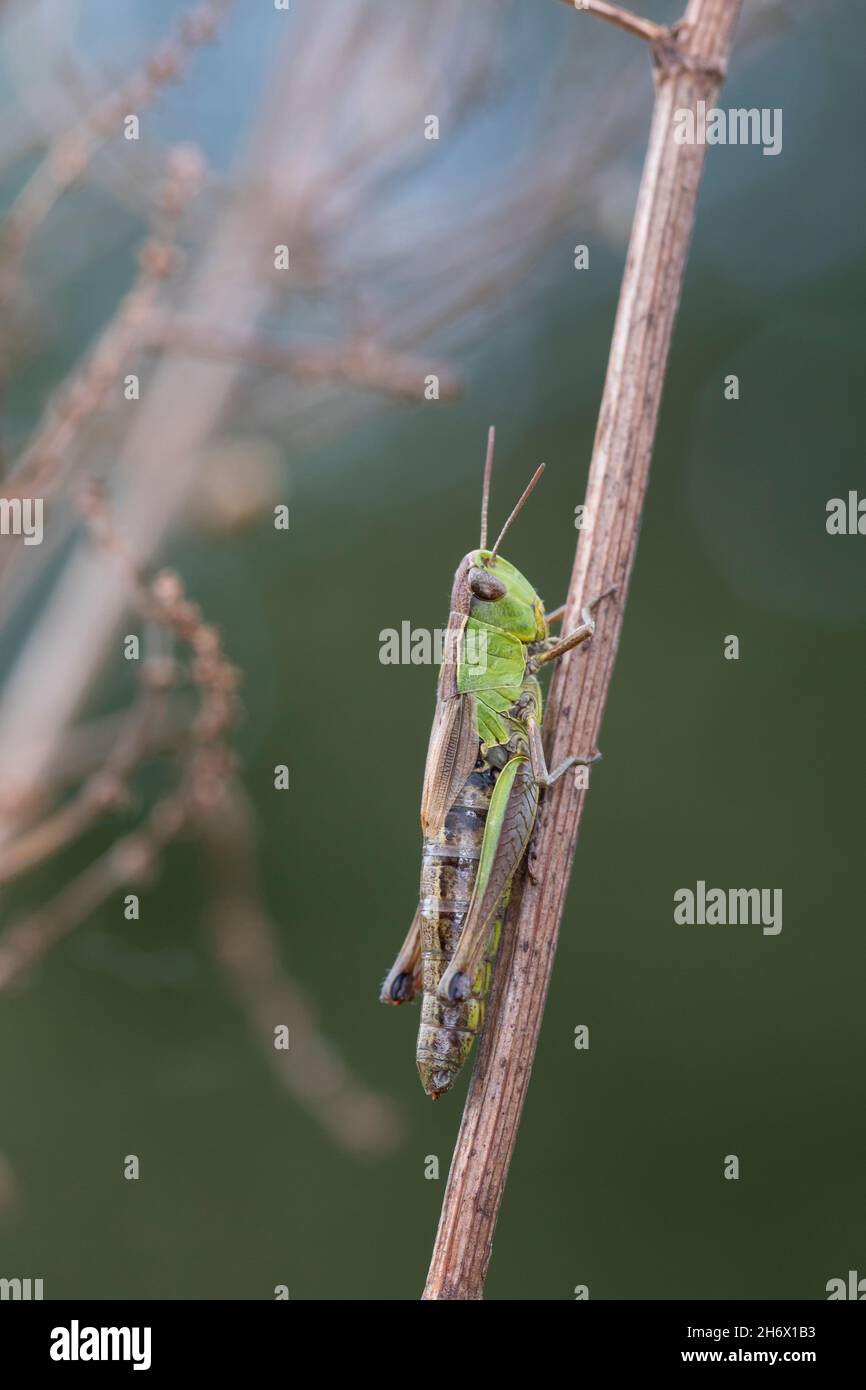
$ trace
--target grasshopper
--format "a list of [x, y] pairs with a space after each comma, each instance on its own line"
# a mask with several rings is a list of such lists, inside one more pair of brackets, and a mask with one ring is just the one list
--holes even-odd
[[395, 1006], [411, 1001], [420, 990], [423, 997], [416, 1058], [423, 1089], [434, 1100], [450, 1089], [483, 1025], [485, 1003], [513, 878], [530, 844], [541, 793], [573, 766], [592, 764], [601, 756], [570, 756], [550, 772], [541, 740], [542, 696], [537, 672], [590, 638], [595, 630], [593, 611], [606, 593], [583, 608], [581, 625], [565, 637], [552, 639], [549, 628], [564, 615], [564, 605], [549, 614], [530, 582], [498, 553], [500, 545], [544, 470], [541, 464], [510, 514], [492, 549], [487, 549], [487, 521], [495, 432], [489, 431], [482, 496], [480, 544], [460, 561], [453, 583], [444, 658], [440, 670], [435, 714], [426, 759], [421, 806], [423, 845], [419, 903], [405, 942], [381, 989], [381, 1001]]

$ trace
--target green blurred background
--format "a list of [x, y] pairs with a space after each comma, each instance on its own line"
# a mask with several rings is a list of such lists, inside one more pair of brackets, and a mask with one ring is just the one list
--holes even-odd
[[[864, 970], [863, 839], [864, 538], [826, 535], [826, 500], [866, 486], [864, 470], [863, 47], [858, 7], [804, 3], [775, 9], [766, 39], [742, 66], [735, 54], [723, 104], [784, 108], [784, 152], [772, 160], [753, 147], [711, 149], [668, 377], [641, 542], [601, 744], [606, 759], [592, 781], [536, 1064], [496, 1236], [487, 1297], [567, 1300], [584, 1283], [593, 1298], [824, 1298], [827, 1279], [866, 1268], [862, 1011]], [[352, 1155], [277, 1085], [202, 937], [203, 865], [194, 843], [173, 847], [134, 924], [112, 903], [52, 954], [26, 989], [0, 1002], [0, 1141], [18, 1194], [0, 1234], [0, 1274], [44, 1278], [47, 1297], [268, 1298], [284, 1283], [294, 1299], [415, 1299], [423, 1283], [467, 1080], [434, 1107], [420, 1091], [413, 1060], [417, 1011], [381, 1009], [376, 993], [412, 915], [419, 865], [418, 799], [436, 678], [431, 668], [379, 664], [380, 630], [444, 625], [453, 567], [475, 538], [485, 428], [498, 426], [492, 519], [498, 523], [540, 460], [548, 469], [506, 552], [553, 606], [567, 587], [624, 254], [622, 236], [603, 237], [574, 219], [455, 360], [465, 387], [459, 403], [389, 404], [320, 442], [283, 452], [293, 514], [289, 538], [275, 538], [266, 517], [253, 532], [216, 541], [184, 529], [167, 550], [244, 673], [243, 779], [258, 818], [262, 880], [283, 960], [360, 1079], [398, 1108], [402, 1136], [385, 1155]], [[131, 225], [113, 261], [67, 283], [63, 336], [17, 379], [12, 422], [25, 429], [91, 332], [94, 296], [114, 300], [142, 231]], [[784, 889], [784, 930], [674, 926], [673, 893], [696, 884]], [[527, 81], [543, 81], [543, 53], [581, 33], [581, 42], [615, 73], [635, 57], [633, 40], [552, 4], [533, 3]], [[216, 49], [160, 111], [167, 139], [188, 137], [197, 111], [223, 110], [225, 59]], [[4, 922], [42, 901], [111, 839], [108, 826], [6, 897]], [[256, 15], [244, 5], [226, 35], [250, 60], [233, 69], [232, 114], [240, 122], [267, 45]], [[107, 38], [136, 54], [180, 7], [115, 4]], [[503, 117], [485, 132], [484, 161], [504, 158], [514, 131]], [[621, 158], [632, 197], [643, 148], [641, 120]], [[106, 7], [82, 6], [82, 45], [93, 36]], [[590, 243], [591, 272], [571, 270], [572, 245]], [[99, 699], [109, 709], [126, 691], [109, 671]], [[291, 766], [291, 792], [273, 792], [276, 763]], [[123, 1181], [124, 1154], [140, 1155], [141, 1180]], [[740, 1156], [740, 1181], [723, 1180], [724, 1155]], [[740, 401], [723, 399], [726, 374], [740, 375]], [[725, 635], [739, 635], [740, 660], [722, 659]], [[589, 1025], [590, 1050], [573, 1048], [576, 1025]], [[439, 1156], [440, 1180], [424, 1179], [427, 1155]]]

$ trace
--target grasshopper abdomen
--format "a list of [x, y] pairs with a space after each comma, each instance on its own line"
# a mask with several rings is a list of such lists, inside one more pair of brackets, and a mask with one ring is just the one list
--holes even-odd
[[484, 764], [470, 774], [437, 834], [426, 837], [423, 844], [419, 911], [420, 915], [422, 1008], [416, 1058], [424, 1090], [434, 1099], [449, 1089], [464, 1063], [483, 1024], [484, 1004], [490, 973], [487, 963], [478, 991], [465, 1000], [445, 1002], [437, 994], [439, 983], [454, 954], [475, 884], [489, 805], [498, 771]]

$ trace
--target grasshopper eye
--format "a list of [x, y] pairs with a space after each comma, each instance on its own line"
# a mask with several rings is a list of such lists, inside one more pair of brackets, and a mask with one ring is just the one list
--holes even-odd
[[503, 598], [507, 591], [506, 585], [486, 569], [478, 567], [470, 569], [469, 578], [469, 586], [471, 591], [475, 596], [483, 601], [492, 602]]

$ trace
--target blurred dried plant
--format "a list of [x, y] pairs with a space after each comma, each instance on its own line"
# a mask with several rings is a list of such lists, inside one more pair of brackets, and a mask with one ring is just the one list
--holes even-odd
[[[349, 425], [385, 400], [423, 401], [426, 378], [436, 376], [441, 397], [456, 392], [467, 348], [490, 331], [551, 242], [577, 225], [610, 232], [610, 178], [637, 186], [622, 157], [650, 105], [639, 52], [609, 101], [609, 73], [578, 25], [569, 28], [555, 66], [539, 68], [529, 102], [523, 77], [534, 53], [533, 16], [510, 0], [437, 0], [437, 5], [390, 0], [331, 0], [284, 14], [208, 0], [184, 11], [164, 41], [146, 47], [127, 78], [107, 80], [78, 38], [70, 6], [45, 0], [0, 12], [10, 71], [24, 73], [24, 96], [0, 139], [0, 177], [16, 189], [0, 232], [0, 292], [5, 310], [0, 356], [4, 393], [25, 388], [34, 360], [44, 376], [60, 358], [54, 303], [66, 283], [90, 283], [136, 222], [140, 230], [137, 269], [118, 303], [34, 418], [3, 429], [4, 495], [46, 500], [45, 540], [38, 548], [0, 537], [0, 617], [6, 673], [0, 694], [0, 881], [26, 875], [130, 800], [140, 766], [169, 758], [175, 788], [142, 812], [140, 823], [47, 904], [33, 906], [0, 940], [0, 987], [12, 981], [119, 887], [152, 873], [166, 844], [183, 829], [211, 849], [234, 838], [235, 855], [218, 855], [220, 894], [208, 919], [217, 955], [273, 1063], [270, 1023], [275, 1005], [291, 1009], [308, 1057], [320, 1059], [305, 1083], [294, 1062], [280, 1073], [288, 1089], [350, 1147], [372, 1147], [397, 1135], [395, 1119], [353, 1079], [319, 1036], [311, 1011], [282, 969], [252, 868], [254, 829], [231, 753], [236, 675], [176, 574], [153, 569], [163, 543], [195, 512], [213, 532], [259, 519], [279, 496], [281, 454]], [[243, 36], [272, 58], [261, 92], [250, 90], [233, 171], [218, 174], [187, 140], [161, 151], [151, 122], [140, 140], [123, 139], [125, 119], [156, 109], [171, 84], [183, 81], [194, 101], [195, 65], [205, 44], [238, 45]], [[97, 717], [91, 710], [125, 614], [138, 611], [152, 645], [141, 666], [141, 693], [131, 709]], [[290, 248], [290, 273], [274, 268], [278, 245]], [[141, 381], [134, 405], [123, 393], [131, 373]], [[440, 139], [425, 140], [425, 123], [435, 112]], [[212, 494], [203, 468], [221, 458]], [[190, 653], [185, 669], [173, 653], [175, 643]], [[221, 904], [228, 899], [239, 907], [230, 923]], [[243, 468], [233, 437], [248, 443]]]

